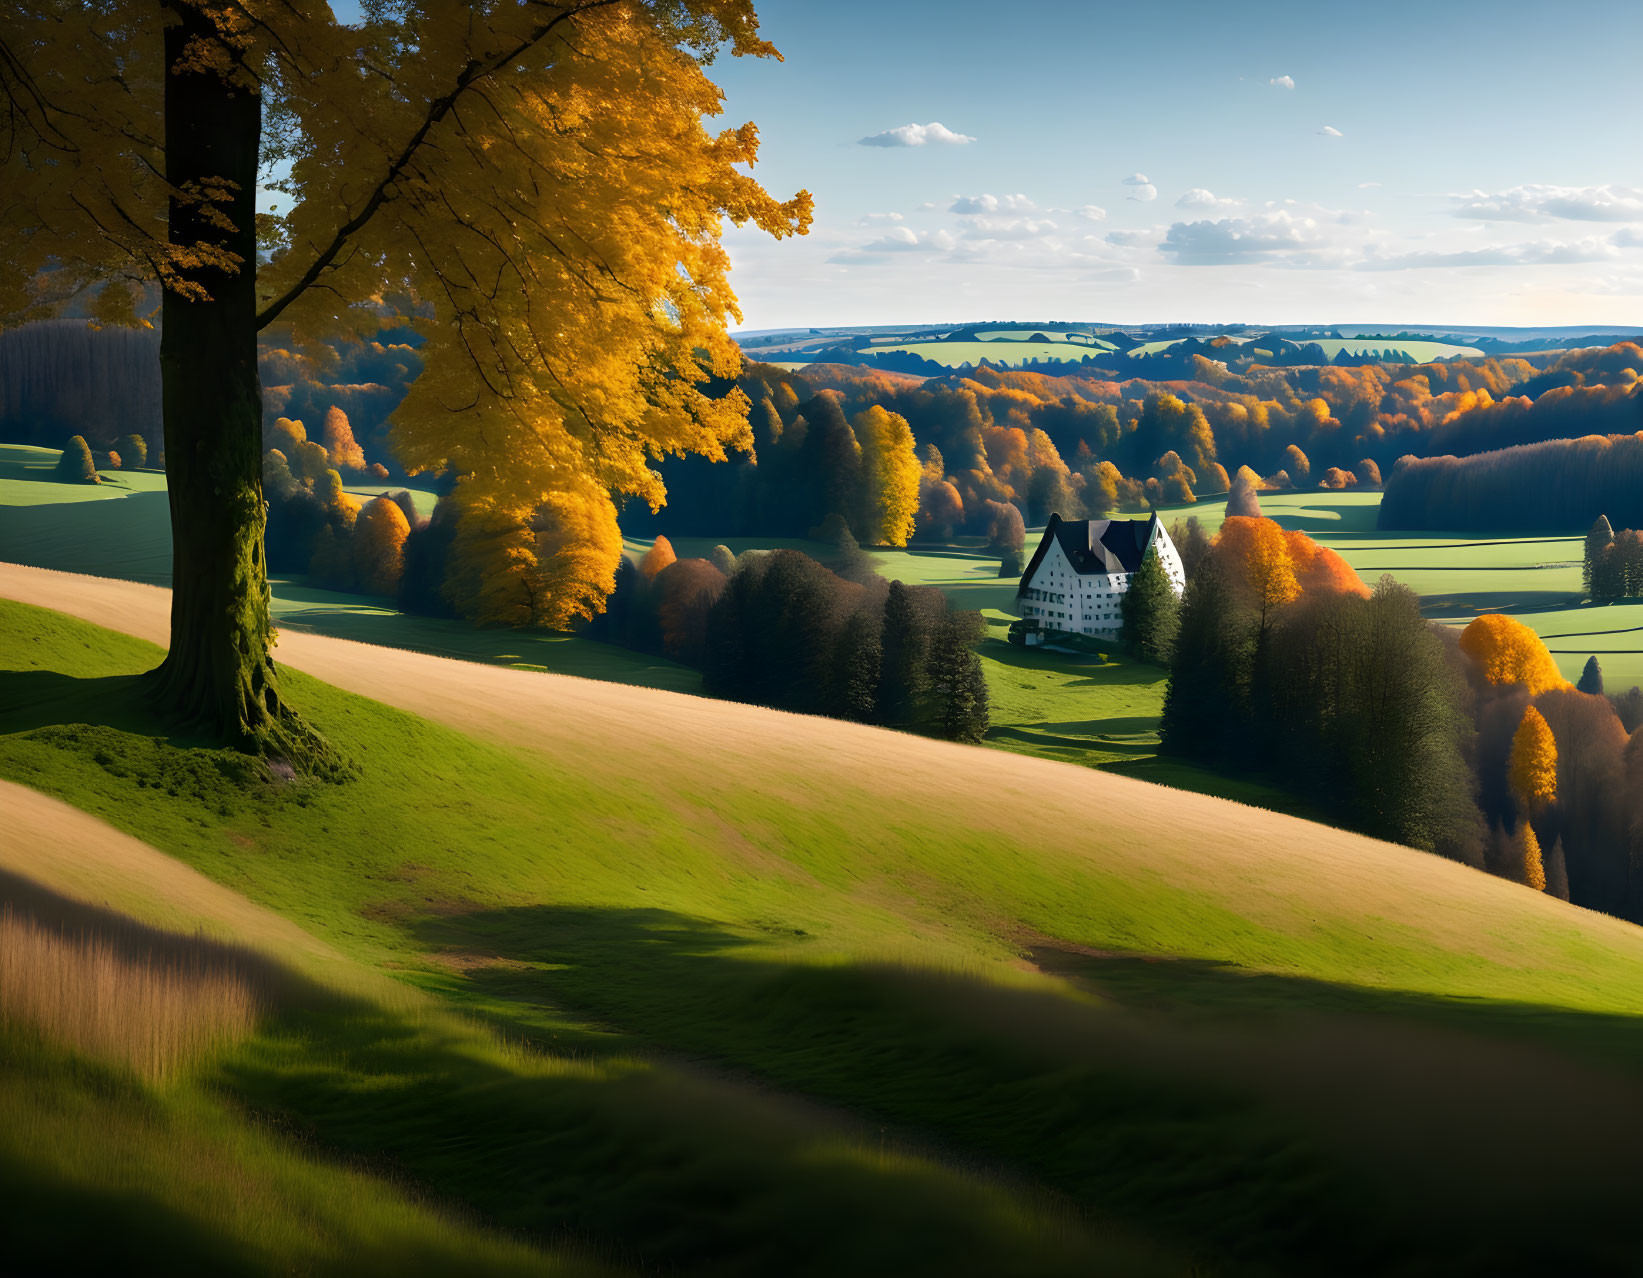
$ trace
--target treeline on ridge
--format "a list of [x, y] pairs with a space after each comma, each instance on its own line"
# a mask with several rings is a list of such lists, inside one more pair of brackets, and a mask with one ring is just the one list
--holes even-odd
[[1388, 478], [1378, 517], [1381, 529], [1391, 530], [1564, 532], [1588, 526], [1599, 513], [1632, 527], [1643, 523], [1643, 430], [1634, 434], [1598, 435], [1545, 441], [1462, 457], [1448, 456], [1403, 460]]

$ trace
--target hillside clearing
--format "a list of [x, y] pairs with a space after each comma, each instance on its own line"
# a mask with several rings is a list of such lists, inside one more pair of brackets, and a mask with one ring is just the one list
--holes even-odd
[[[311, 1044], [344, 1032], [310, 1016], [237, 1055], [224, 1085], [309, 1127], [329, 1149], [383, 1151], [493, 1219], [519, 1224], [564, 1212], [592, 1239], [705, 1175], [761, 1190], [778, 1232], [800, 1229], [791, 1194], [855, 1203], [841, 1248], [881, 1235], [892, 1200], [928, 1269], [1036, 1239], [1014, 1271], [1090, 1272], [1128, 1247], [1103, 1227], [1092, 1237], [984, 1180], [953, 1179], [916, 1151], [926, 1141], [1191, 1252], [1203, 1269], [1374, 1272], [1419, 1253], [1441, 1272], [1480, 1272], [1502, 1258], [1569, 1257], [1566, 1212], [1582, 1213], [1581, 1255], [1598, 1267], [1629, 1235], [1630, 1185], [1643, 1167], [1625, 1116], [1643, 1117], [1643, 1060], [1630, 1027], [1643, 1005], [1643, 932], [1463, 867], [1317, 825], [1089, 770], [675, 694], [487, 667], [292, 633], [280, 650], [286, 664], [427, 716], [460, 734], [288, 671], [293, 697], [366, 769], [360, 781], [287, 800], [226, 788], [122, 715], [121, 681], [158, 655], [138, 642], [7, 604], [0, 774], [67, 797], [299, 923], [336, 950], [574, 1061], [652, 1060], [638, 1083], [527, 1083], [502, 1109], [436, 1081], [456, 1060], [425, 1033], [371, 1047], [397, 1020], [347, 1033], [317, 1074]], [[620, 1149], [626, 1189], [612, 1200], [563, 1143], [476, 1161], [424, 1142], [519, 1125], [523, 1105], [567, 1117], [558, 1095]], [[781, 1108], [784, 1138], [713, 1172], [700, 1161], [701, 1115], [724, 1132], [769, 1127], [769, 1088], [899, 1133], [892, 1162], [849, 1153], [801, 1190], [822, 1130], [851, 1150], [850, 1123]], [[166, 594], [150, 587], [4, 567], [0, 595], [57, 603], [144, 634], [163, 632]], [[764, 1256], [773, 1235], [746, 1216], [649, 1244], [648, 1256]], [[426, 1078], [390, 1113], [353, 1104], [366, 1070]], [[496, 1176], [528, 1155], [553, 1184], [532, 1208]], [[181, 797], [135, 784], [131, 761], [152, 757]], [[682, 1055], [729, 1075], [706, 1085], [663, 1066]], [[966, 1215], [978, 1223], [956, 1253], [928, 1245]], [[659, 1181], [644, 1171], [658, 1142], [684, 1160]], [[646, 1143], [629, 1145], [618, 1113], [644, 1115]], [[1501, 1175], [1526, 1161], [1538, 1168], [1532, 1186]], [[38, 724], [92, 723], [86, 738]], [[907, 1176], [889, 1201], [881, 1175]]]

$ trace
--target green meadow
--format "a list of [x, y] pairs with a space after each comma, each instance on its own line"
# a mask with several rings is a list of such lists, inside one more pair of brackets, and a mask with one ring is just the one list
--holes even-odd
[[[361, 769], [354, 781], [279, 789], [152, 721], [136, 699], [135, 676], [161, 655], [153, 646], [39, 609], [0, 603], [0, 774], [100, 817], [246, 900], [231, 934], [287, 973], [252, 1031], [157, 1085], [8, 1026], [0, 1034], [0, 1179], [25, 1215], [7, 1254], [28, 1263], [69, 1229], [91, 1238], [131, 1229], [152, 1242], [151, 1267], [270, 1272], [1264, 1274], [1413, 1272], [1602, 1271], [1630, 1253], [1642, 1055], [1635, 1032], [1643, 948], [1633, 929], [1439, 859], [1257, 810], [1074, 769], [841, 724], [609, 685], [568, 685], [561, 715], [603, 707], [598, 724], [556, 722], [557, 685], [501, 670], [386, 652], [375, 686], [413, 700], [449, 677], [474, 686], [462, 732], [289, 670], [288, 693]], [[175, 880], [124, 849], [118, 873], [93, 884], [89, 860], [55, 867], [103, 905], [178, 928]], [[31, 907], [103, 926], [109, 920], [35, 884]]]
[[967, 364], [978, 365], [984, 360], [1000, 367], [1015, 367], [1030, 362], [1076, 362], [1102, 352], [1102, 348], [1076, 343], [1052, 341], [1048, 343], [996, 339], [988, 341], [917, 341], [873, 347], [873, 352], [906, 352], [954, 368]]
[[[1567, 678], [1577, 679], [1588, 656], [1597, 655], [1611, 691], [1643, 683], [1643, 604], [1587, 605], [1579, 601], [1581, 537], [1471, 538], [1376, 532], [1377, 492], [1308, 490], [1262, 494], [1263, 511], [1284, 526], [1301, 530], [1339, 552], [1370, 585], [1387, 572], [1422, 595], [1428, 617], [1458, 626], [1488, 610], [1511, 613], [1543, 635]], [[1156, 757], [1156, 726], [1165, 687], [1161, 672], [1122, 659], [1013, 649], [1003, 639], [1013, 612], [1015, 582], [997, 577], [998, 562], [973, 538], [969, 544], [868, 551], [884, 576], [941, 588], [956, 606], [980, 610], [989, 624], [989, 637], [980, 650], [992, 700], [994, 729], [988, 743], [1004, 749], [1094, 765], [1291, 811], [1295, 801], [1264, 787], [1229, 789], [1231, 781]], [[0, 446], [0, 557], [52, 568], [166, 585], [170, 577], [170, 538], [163, 474], [111, 471], [97, 487], [59, 484], [48, 477], [57, 455], [53, 450]], [[388, 601], [324, 590], [289, 577], [272, 581], [274, 614], [282, 627], [464, 659], [684, 691], [699, 691], [700, 675], [677, 663], [573, 636], [477, 629], [461, 621], [402, 615]], [[1218, 530], [1225, 503], [1212, 499], [1162, 510], [1165, 523], [1195, 515], [1210, 533]], [[732, 551], [788, 546], [824, 557], [827, 548], [801, 539], [729, 539]], [[707, 555], [715, 538], [678, 538], [674, 547], [681, 556]], [[432, 492], [413, 491], [419, 510], [432, 509]], [[629, 538], [627, 553], [640, 557], [650, 541]], [[393, 488], [378, 485], [349, 489], [364, 497]]]

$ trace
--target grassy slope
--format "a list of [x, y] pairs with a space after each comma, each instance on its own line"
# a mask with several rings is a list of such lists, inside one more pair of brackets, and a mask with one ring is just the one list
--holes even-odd
[[[59, 484], [49, 478], [58, 451], [15, 445], [0, 445], [0, 559], [54, 569], [166, 585], [171, 577], [170, 524], [164, 474], [157, 472], [110, 472], [99, 486]], [[699, 689], [700, 674], [677, 663], [566, 635], [521, 635], [510, 631], [482, 630], [454, 620], [406, 616], [385, 600], [315, 588], [298, 579], [278, 578], [271, 581], [273, 614], [279, 626], [464, 659], [686, 691]], [[411, 489], [420, 512], [431, 513], [434, 494]], [[364, 497], [395, 489], [393, 485], [362, 485], [348, 490]]]
[[[216, 1085], [335, 1151], [369, 1154], [496, 1224], [579, 1241], [616, 1260], [746, 1272], [861, 1266], [992, 1272], [1089, 1272], [1114, 1245], [1091, 1220], [1111, 1219], [1191, 1253], [1208, 1269], [1439, 1273], [1608, 1264], [1629, 1241], [1630, 1186], [1643, 1166], [1628, 1133], [1640, 1099], [1643, 933], [1460, 867], [1320, 827], [1081, 770], [696, 699], [292, 639], [288, 660], [485, 733], [488, 744], [293, 674], [291, 691], [366, 772], [349, 786], [302, 793], [239, 792], [126, 714], [127, 675], [154, 659], [145, 645], [13, 604], [1, 613], [0, 740], [0, 770], [128, 827], [346, 952], [546, 1049], [538, 1074], [520, 1082], [482, 1054], [377, 1014], [280, 1026], [220, 1070]], [[933, 1146], [972, 1171], [956, 1177], [917, 1152]], [[78, 738], [40, 725], [79, 720], [102, 726]]]

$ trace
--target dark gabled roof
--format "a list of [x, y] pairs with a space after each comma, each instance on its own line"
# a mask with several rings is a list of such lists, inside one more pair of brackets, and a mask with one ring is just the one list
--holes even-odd
[[1066, 557], [1075, 571], [1081, 575], [1100, 573], [1134, 573], [1158, 534], [1159, 520], [1155, 511], [1147, 520], [1099, 520], [1065, 521], [1056, 514], [1051, 515], [1040, 544], [1022, 575], [1018, 588], [1018, 597], [1038, 569], [1053, 539], [1059, 542]]

